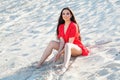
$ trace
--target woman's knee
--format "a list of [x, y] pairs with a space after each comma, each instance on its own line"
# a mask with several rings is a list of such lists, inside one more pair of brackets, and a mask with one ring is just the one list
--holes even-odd
[[59, 43], [56, 41], [53, 40], [49, 42], [49, 46], [56, 49], [57, 47], [58, 49]]
[[53, 40], [49, 42], [49, 45], [52, 46], [54, 45], [55, 41], [53, 41]]
[[66, 43], [65, 46], [65, 48], [70, 48], [72, 43]]

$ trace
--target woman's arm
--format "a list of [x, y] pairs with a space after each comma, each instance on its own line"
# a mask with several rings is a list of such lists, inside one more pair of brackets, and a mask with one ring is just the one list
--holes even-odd
[[70, 28], [71, 26], [70, 31], [68, 35], [69, 37], [69, 41], [67, 42], [72, 43], [73, 43], [76, 35], [78, 32], [78, 28], [76, 24], [74, 24], [70, 26]]

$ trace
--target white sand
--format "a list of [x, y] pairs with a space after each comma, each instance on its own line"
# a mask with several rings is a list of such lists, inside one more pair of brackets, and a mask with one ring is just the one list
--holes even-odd
[[[66, 0], [62, 1], [56, 0], [0, 0], [0, 80], [120, 80], [120, 1], [118, 0]], [[42, 68], [39, 69], [35, 69], [34, 65], [38, 62], [44, 50], [48, 43], [52, 40], [56, 40], [56, 36], [55, 35], [57, 22], [61, 9], [67, 6], [71, 8], [76, 17], [77, 21], [80, 26], [81, 35], [82, 37], [82, 41], [89, 49], [91, 51], [89, 56], [85, 57], [81, 56], [76, 58], [75, 60], [71, 60], [71, 65], [67, 72], [66, 73], [62, 75], [54, 73], [57, 72], [55, 71], [57, 70], [52, 67], [56, 64], [52, 64], [48, 62], [47, 62], [43, 64]], [[56, 53], [54, 50], [52, 54]], [[47, 61], [52, 57], [51, 55]]]

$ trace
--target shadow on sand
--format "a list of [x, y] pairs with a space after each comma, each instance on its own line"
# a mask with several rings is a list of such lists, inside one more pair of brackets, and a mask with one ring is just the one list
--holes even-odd
[[[58, 61], [57, 63], [49, 62], [51, 61], [47, 61], [40, 67], [42, 68], [37, 69], [35, 65], [38, 63], [36, 62], [32, 63], [30, 66], [26, 67], [24, 67], [20, 69], [14, 73], [1, 79], [0, 80], [54, 80], [52, 79], [56, 80], [60, 80], [60, 77], [64, 74], [60, 74], [56, 73], [56, 68], [55, 70], [54, 65], [60, 65], [62, 61]], [[71, 60], [70, 66], [72, 63], [76, 58], [73, 57]]]

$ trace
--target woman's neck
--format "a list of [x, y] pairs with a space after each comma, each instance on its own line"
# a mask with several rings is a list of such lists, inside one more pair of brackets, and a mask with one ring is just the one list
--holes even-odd
[[72, 21], [65, 21], [65, 25], [69, 25], [71, 22]]

